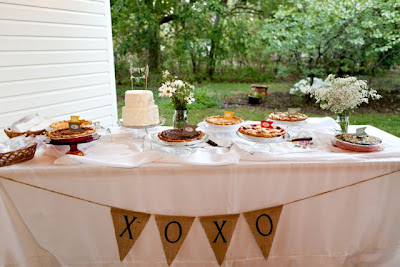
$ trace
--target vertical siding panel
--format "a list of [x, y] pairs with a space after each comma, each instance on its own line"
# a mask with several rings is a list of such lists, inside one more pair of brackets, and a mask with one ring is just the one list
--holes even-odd
[[64, 119], [73, 114], [80, 114], [87, 119], [100, 121], [107, 126], [115, 125], [117, 120], [117, 103], [114, 70], [110, 5], [109, 0], [103, 1], [71, 0], [44, 1], [38, 0], [1, 0], [0, 5], [0, 129], [8, 126], [17, 119], [31, 112], [37, 112], [44, 116], [51, 116], [57, 119]]

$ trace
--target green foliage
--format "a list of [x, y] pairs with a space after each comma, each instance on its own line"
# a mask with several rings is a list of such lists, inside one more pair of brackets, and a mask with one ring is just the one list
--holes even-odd
[[167, 69], [190, 82], [202, 83], [211, 81], [228, 82], [268, 82], [285, 79], [297, 79], [308, 76], [325, 77], [330, 73], [338, 75], [371, 75], [382, 74], [400, 64], [400, 5], [398, 0], [251, 0], [165, 0], [161, 1], [143, 0], [111, 0], [115, 58], [115, 66], [117, 82], [124, 85], [129, 84], [128, 62], [131, 61], [136, 66], [150, 65], [150, 82], [157, 86], [161, 69]]
[[297, 66], [299, 72], [306, 76], [324, 76], [330, 73], [341, 74], [373, 74], [378, 70], [388, 69], [395, 64], [399, 64], [400, 42], [400, 3], [396, 0], [364, 0], [360, 1], [348, 0], [337, 1], [333, 0], [292, 0], [289, 4], [280, 6], [271, 19], [266, 19], [263, 34], [269, 46], [276, 51], [283, 52], [286, 57]]

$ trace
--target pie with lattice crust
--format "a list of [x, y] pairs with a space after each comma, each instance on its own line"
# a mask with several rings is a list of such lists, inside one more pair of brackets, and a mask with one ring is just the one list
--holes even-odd
[[158, 138], [166, 142], [170, 142], [174, 143], [181, 142], [190, 142], [203, 139], [205, 135], [202, 131], [196, 131], [196, 134], [192, 136], [187, 136], [183, 134], [183, 129], [168, 129], [170, 130], [165, 130], [159, 133], [158, 134]]
[[205, 121], [208, 123], [216, 125], [234, 125], [242, 123], [243, 121], [244, 120], [239, 117], [235, 116], [232, 116], [232, 119], [227, 119], [223, 117], [225, 116], [219, 115], [214, 115], [216, 116], [212, 116], [205, 118]]
[[272, 120], [283, 121], [290, 121], [294, 122], [306, 120], [308, 118], [305, 114], [299, 113], [295, 115], [288, 115], [288, 112], [276, 112], [269, 114], [268, 118]]
[[261, 124], [248, 124], [250, 125], [245, 125], [240, 127], [238, 130], [241, 134], [257, 137], [271, 138], [284, 136], [286, 133], [285, 129], [282, 128], [278, 126], [270, 126], [273, 128], [265, 128], [261, 127]]
[[[53, 123], [49, 126], [53, 129], [65, 129], [69, 128], [69, 124], [67, 123], [70, 121], [59, 121], [54, 123]], [[81, 127], [90, 126], [92, 123], [92, 121], [84, 120], [80, 120], [81, 123], [82, 121]]]
[[96, 130], [90, 127], [82, 127], [82, 131], [76, 132], [77, 131], [72, 131], [68, 129], [58, 129], [50, 131], [47, 131], [46, 134], [49, 138], [54, 139], [67, 139], [81, 137], [86, 136], [92, 134], [96, 132]]

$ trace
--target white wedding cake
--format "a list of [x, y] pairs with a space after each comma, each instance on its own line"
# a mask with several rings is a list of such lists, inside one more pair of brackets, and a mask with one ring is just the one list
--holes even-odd
[[123, 124], [126, 126], [144, 126], [155, 125], [160, 123], [158, 106], [154, 102], [153, 93], [148, 90], [129, 90], [125, 92], [125, 105], [122, 109], [122, 114]]

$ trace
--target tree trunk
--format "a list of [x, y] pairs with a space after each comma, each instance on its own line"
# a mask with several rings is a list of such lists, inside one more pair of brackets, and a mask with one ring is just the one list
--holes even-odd
[[158, 71], [160, 68], [160, 25], [155, 24], [150, 27], [149, 28], [149, 37], [148, 56], [148, 60], [149, 68], [153, 71]]
[[213, 38], [211, 41], [211, 46], [209, 55], [208, 70], [208, 76], [210, 79], [211, 81], [213, 78], [213, 76], [215, 72], [216, 63], [215, 52], [216, 46], [216, 42]]

